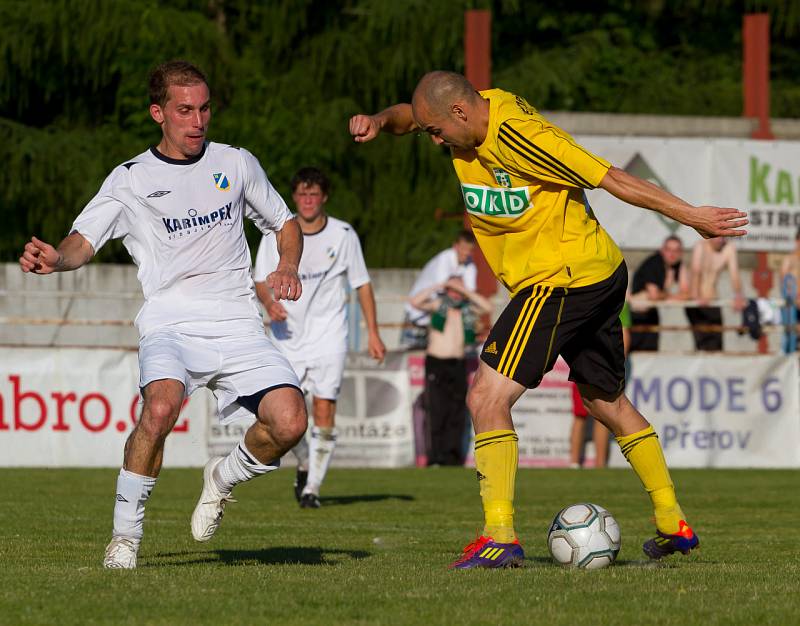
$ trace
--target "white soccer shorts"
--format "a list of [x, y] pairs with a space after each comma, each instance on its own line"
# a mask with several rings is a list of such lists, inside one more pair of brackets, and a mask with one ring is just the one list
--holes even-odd
[[318, 398], [336, 401], [338, 397], [345, 365], [346, 353], [323, 355], [313, 360], [305, 361], [292, 361], [291, 363], [298, 377], [301, 381], [301, 386], [303, 390]]
[[166, 329], [159, 329], [142, 339], [139, 348], [140, 388], [144, 387], [151, 382], [162, 379], [173, 379], [184, 383], [186, 397], [204, 385], [215, 395], [220, 421], [224, 424], [246, 417], [253, 417], [252, 413], [236, 402], [238, 397], [252, 395], [264, 389], [289, 385], [301, 388], [298, 378], [287, 359], [265, 334], [249, 333], [234, 336], [214, 337], [192, 336]]

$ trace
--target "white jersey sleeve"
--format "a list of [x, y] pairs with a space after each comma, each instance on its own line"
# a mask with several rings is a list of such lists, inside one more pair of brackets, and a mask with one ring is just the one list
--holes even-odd
[[253, 278], [255, 282], [265, 282], [268, 275], [276, 270], [279, 260], [279, 256], [277, 248], [277, 237], [271, 232], [262, 236], [256, 256]]
[[123, 237], [128, 233], [129, 227], [125, 210], [125, 204], [122, 199], [124, 195], [123, 187], [127, 185], [126, 180], [127, 169], [123, 165], [114, 169], [105, 180], [97, 194], [86, 206], [74, 221], [70, 232], [76, 232], [82, 235], [91, 245], [96, 254], [108, 240]]
[[474, 262], [470, 261], [466, 266], [459, 266], [464, 268], [463, 270], [462, 277], [466, 288], [471, 291], [477, 291], [477, 267]]
[[356, 289], [370, 282], [369, 274], [365, 263], [361, 246], [358, 236], [352, 228], [348, 227], [343, 247], [345, 255], [345, 263], [347, 270], [347, 277], [351, 289]]
[[246, 203], [245, 216], [252, 220], [263, 234], [281, 230], [284, 224], [291, 216], [289, 209], [282, 198], [270, 183], [265, 172], [254, 155], [244, 148], [240, 148], [246, 176], [245, 187], [245, 199]]

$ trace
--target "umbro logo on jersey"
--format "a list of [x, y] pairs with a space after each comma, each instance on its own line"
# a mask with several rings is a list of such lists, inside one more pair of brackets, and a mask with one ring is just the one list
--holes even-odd
[[229, 191], [231, 187], [229, 181], [227, 177], [224, 173], [220, 172], [221, 173], [214, 173], [213, 176], [216, 188], [222, 191]]
[[485, 353], [490, 354], [497, 355], [498, 353], [496, 342], [493, 341], [492, 343], [487, 346], [484, 350]]
[[116, 501], [121, 502], [129, 502], [125, 497], [120, 494], [116, 494]]
[[164, 196], [172, 192], [168, 190], [159, 190], [161, 191], [156, 191], [152, 193], [147, 196], [149, 198], [156, 198]]

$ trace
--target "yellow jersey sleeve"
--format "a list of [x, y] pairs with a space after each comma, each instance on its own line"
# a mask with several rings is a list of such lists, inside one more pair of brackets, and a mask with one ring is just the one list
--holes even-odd
[[584, 149], [569, 136], [558, 128], [545, 123], [539, 119], [507, 119], [498, 126], [497, 144], [503, 157], [524, 175], [563, 185], [580, 188], [593, 189], [597, 187], [611, 166], [610, 163]]

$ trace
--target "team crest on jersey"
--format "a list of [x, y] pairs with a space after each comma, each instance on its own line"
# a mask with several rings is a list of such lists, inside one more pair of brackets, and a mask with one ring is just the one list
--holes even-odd
[[230, 185], [229, 181], [227, 177], [224, 173], [220, 172], [221, 173], [214, 173], [213, 176], [215, 183], [216, 188], [222, 191], [230, 191]]
[[502, 186], [507, 188], [511, 188], [511, 183], [510, 176], [507, 172], [500, 168], [493, 168], [494, 177], [498, 184]]

